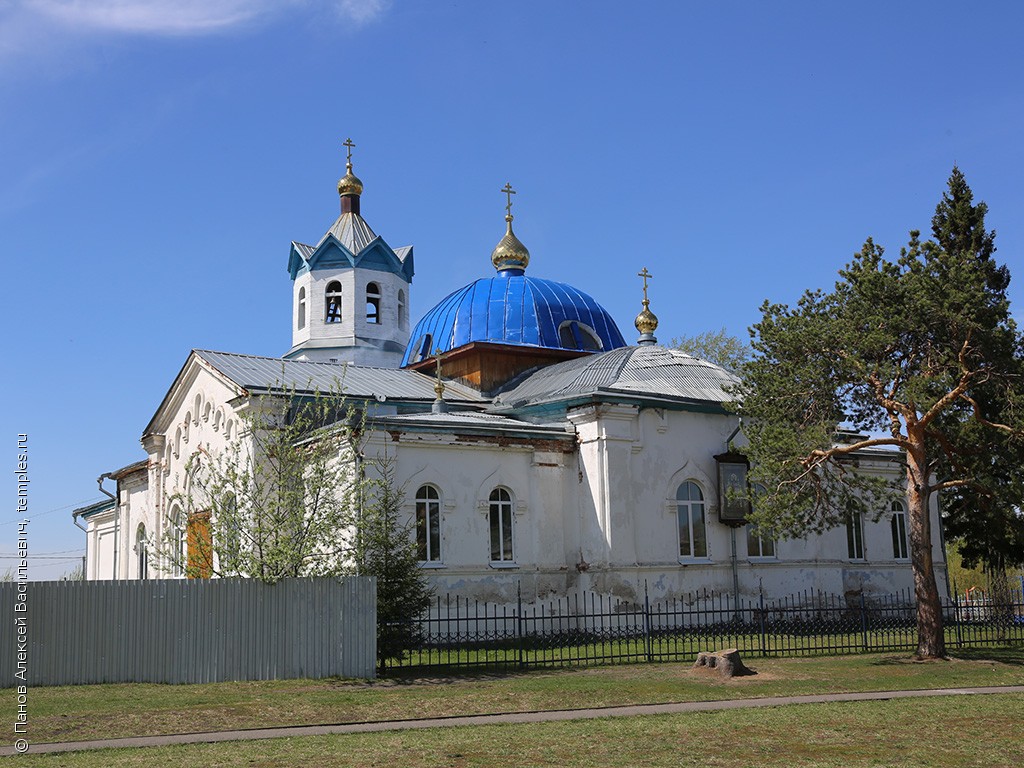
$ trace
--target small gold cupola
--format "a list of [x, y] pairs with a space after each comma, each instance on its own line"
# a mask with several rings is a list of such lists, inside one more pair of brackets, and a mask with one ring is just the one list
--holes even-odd
[[359, 206], [360, 196], [363, 191], [363, 182], [352, 173], [352, 149], [356, 146], [349, 137], [343, 144], [347, 149], [346, 173], [338, 182], [338, 192], [340, 197], [342, 213], [352, 213], [359, 214]]
[[643, 278], [643, 289], [644, 297], [642, 301], [643, 309], [637, 316], [635, 320], [635, 326], [641, 335], [636, 343], [639, 345], [653, 345], [657, 344], [657, 338], [653, 335], [658, 325], [658, 320], [655, 314], [649, 310], [649, 306], [650, 302], [647, 294], [647, 280], [653, 276], [648, 271], [645, 266], [638, 275]]
[[512, 230], [511, 195], [516, 193], [508, 182], [501, 191], [507, 195], [506, 213], [507, 231], [492, 252], [491, 259], [495, 269], [499, 272], [514, 270], [520, 273], [525, 270], [529, 263], [530, 257], [528, 249], [515, 235]]

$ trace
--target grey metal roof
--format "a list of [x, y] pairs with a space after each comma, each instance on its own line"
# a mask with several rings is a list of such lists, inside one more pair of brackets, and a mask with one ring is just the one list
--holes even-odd
[[315, 251], [315, 247], [313, 246], [295, 241], [292, 241], [293, 247], [298, 251], [302, 258], [308, 261], [313, 252]]
[[415, 430], [472, 433], [478, 434], [515, 433], [550, 439], [574, 439], [575, 433], [567, 428], [567, 423], [535, 424], [495, 414], [466, 411], [453, 411], [444, 413], [406, 414], [374, 418], [374, 424], [410, 428]]
[[377, 237], [366, 221], [357, 213], [342, 213], [321, 240], [321, 244], [328, 235], [332, 235], [354, 254], [358, 254]]
[[88, 517], [95, 514], [108, 511], [112, 509], [116, 506], [116, 499], [106, 498], [88, 505], [74, 509], [72, 513], [73, 518], [82, 517]]
[[599, 354], [570, 360], [541, 369], [527, 376], [510, 389], [498, 395], [494, 401], [495, 406], [516, 408], [538, 403], [570, 399], [606, 393], [722, 403], [733, 399], [722, 387], [739, 383], [736, 377], [718, 366], [678, 351], [654, 345], [626, 347]]
[[[283, 386], [293, 388], [299, 392], [328, 391], [337, 387], [349, 397], [361, 399], [433, 401], [435, 379], [411, 370], [380, 368], [339, 363], [303, 361], [203, 350], [192, 350], [195, 354], [240, 387], [252, 393], [266, 392]], [[445, 382], [446, 398], [456, 401], [485, 402], [484, 398], [474, 390], [454, 382]]]
[[394, 248], [394, 252], [400, 261], [404, 262], [407, 256], [412, 250], [414, 246], [403, 246], [395, 249]]

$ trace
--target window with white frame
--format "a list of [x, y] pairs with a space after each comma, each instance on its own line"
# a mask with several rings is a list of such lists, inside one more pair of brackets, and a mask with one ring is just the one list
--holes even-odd
[[690, 480], [680, 485], [677, 490], [677, 513], [679, 544], [679, 556], [686, 558], [702, 558], [707, 557], [707, 540], [704, 496], [699, 486]]
[[301, 330], [305, 327], [306, 321], [306, 291], [305, 287], [301, 287], [298, 294], [297, 317], [297, 329]]
[[342, 287], [340, 281], [331, 281], [327, 286], [325, 292], [325, 323], [329, 324], [342, 322]]
[[418, 557], [419, 561], [425, 563], [436, 563], [441, 561], [441, 551], [440, 498], [438, 490], [430, 485], [423, 485], [418, 490], [415, 497], [416, 519], [416, 533]]
[[[761, 534], [757, 527], [748, 523], [746, 526], [748, 558], [776, 558], [776, 543], [774, 539]], [[752, 488], [752, 504], [756, 507], [757, 497], [765, 492], [765, 487], [755, 484]]]
[[859, 512], [849, 516], [847, 520], [847, 530], [848, 558], [852, 560], [860, 560], [864, 559], [863, 527], [861, 515]]
[[491, 563], [514, 562], [513, 543], [513, 503], [511, 495], [507, 489], [498, 487], [491, 492], [489, 500], [489, 518]]
[[776, 557], [775, 544], [775, 540], [767, 536], [762, 535], [753, 524], [746, 524], [748, 557], [753, 558], [772, 558]]
[[185, 531], [183, 514], [180, 508], [176, 507], [172, 510], [171, 519], [171, 550], [170, 554], [171, 560], [170, 566], [172, 575], [176, 576], [180, 576], [184, 574], [185, 554]]
[[893, 501], [891, 505], [892, 518], [891, 519], [891, 528], [893, 547], [893, 558], [900, 560], [904, 560], [909, 558], [908, 550], [907, 529], [907, 517], [903, 504], [898, 501]]
[[221, 545], [217, 554], [219, 562], [218, 566], [222, 574], [241, 575], [242, 549], [242, 539], [239, 525], [240, 521], [238, 513], [236, 498], [233, 492], [227, 492], [224, 497], [221, 507], [220, 519], [216, 520], [215, 535], [221, 535]]
[[148, 578], [148, 545], [146, 537], [146, 529], [144, 524], [140, 523], [137, 528], [135, 549], [137, 558], [137, 576], [140, 580], [144, 580]]
[[592, 328], [576, 320], [566, 320], [561, 323], [558, 329], [560, 347], [564, 348], [591, 351], [600, 351], [603, 345], [599, 336]]

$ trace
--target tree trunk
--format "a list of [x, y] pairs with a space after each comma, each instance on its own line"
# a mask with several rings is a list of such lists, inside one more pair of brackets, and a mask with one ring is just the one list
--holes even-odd
[[907, 451], [907, 497], [911, 556], [917, 604], [918, 644], [916, 657], [924, 659], [946, 657], [942, 609], [933, 568], [931, 524], [929, 510], [930, 491], [924, 442], [922, 433], [913, 448]]

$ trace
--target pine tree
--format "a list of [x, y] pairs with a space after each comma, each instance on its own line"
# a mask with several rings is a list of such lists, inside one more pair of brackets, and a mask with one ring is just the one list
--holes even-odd
[[377, 577], [377, 654], [379, 667], [383, 669], [387, 661], [402, 659], [407, 651], [421, 639], [419, 620], [430, 604], [432, 591], [426, 581], [419, 564], [412, 522], [405, 519], [403, 509], [405, 489], [396, 485], [394, 458], [385, 453], [372, 462], [373, 477], [367, 480], [367, 497], [358, 527], [357, 562], [359, 575]]
[[[754, 356], [742, 369], [741, 408], [751, 446], [752, 481], [765, 487], [753, 519], [765, 530], [796, 535], [841, 524], [857, 513], [877, 520], [897, 493], [906, 499], [918, 616], [918, 656], [944, 657], [942, 613], [933, 566], [930, 501], [939, 492], [965, 501], [954, 505], [965, 535], [988, 539], [976, 529], [992, 524], [977, 500], [991, 500], [991, 514], [1006, 522], [1008, 488], [1018, 488], [1024, 467], [1002, 463], [999, 451], [1019, 452], [1024, 428], [1024, 381], [1021, 361], [1022, 341], [1009, 311], [1007, 269], [993, 261], [994, 233], [984, 231], [985, 204], [975, 205], [963, 176], [955, 167], [933, 221], [934, 240], [922, 242], [916, 230], [896, 261], [887, 261], [883, 250], [870, 239], [840, 275], [833, 292], [807, 291], [795, 308], [765, 302], [762, 320], [752, 328]], [[899, 488], [888, 487], [883, 479], [852, 470], [858, 451], [880, 447], [894, 448], [905, 472]], [[835, 429], [841, 425], [867, 437], [837, 445]]]

